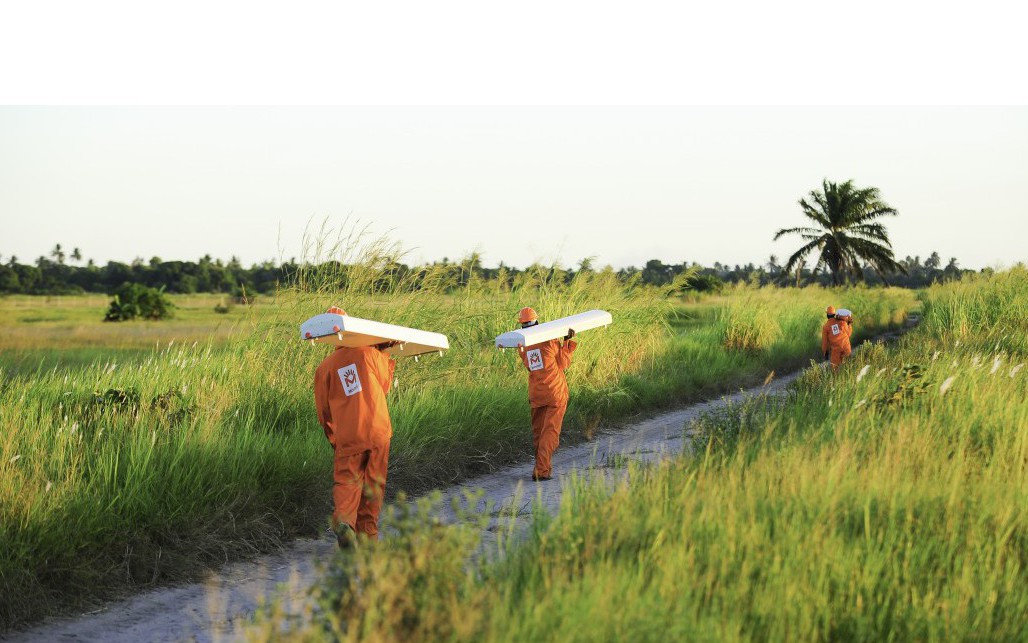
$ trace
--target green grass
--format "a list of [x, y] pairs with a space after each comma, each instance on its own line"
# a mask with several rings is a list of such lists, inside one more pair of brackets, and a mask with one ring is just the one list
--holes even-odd
[[[867, 335], [899, 322], [915, 303], [909, 291], [852, 289], [838, 294], [818, 289], [759, 292], [741, 290], [726, 297], [683, 306], [659, 290], [619, 283], [611, 273], [583, 274], [567, 285], [541, 275], [525, 275], [512, 287], [476, 282], [458, 291], [380, 289], [352, 272], [341, 285], [305, 287], [224, 317], [211, 312], [216, 301], [184, 300], [173, 322], [100, 324], [104, 301], [86, 306], [55, 306], [23, 299], [0, 314], [18, 339], [5, 345], [0, 363], [11, 363], [10, 352], [28, 351], [0, 380], [0, 626], [7, 626], [158, 582], [195, 577], [204, 567], [271, 548], [294, 535], [315, 533], [327, 524], [332, 455], [314, 414], [310, 378], [326, 350], [296, 341], [298, 322], [334, 303], [353, 314], [448, 333], [452, 348], [444, 357], [400, 362], [390, 404], [394, 425], [389, 490], [415, 493], [531, 456], [526, 378], [515, 355], [492, 349], [492, 337], [510, 328], [517, 310], [531, 304], [547, 319], [595, 308], [611, 310], [616, 322], [609, 330], [584, 333], [569, 376], [573, 396], [565, 431], [566, 441], [584, 440], [600, 422], [610, 422], [763, 379], [772, 368], [798, 364], [818, 355], [818, 330], [826, 298], [870, 314], [857, 328]], [[757, 350], [735, 350], [723, 346], [724, 309], [754, 298], [780, 303], [781, 338]], [[47, 357], [41, 368], [32, 359]]]
[[255, 307], [232, 306], [227, 314], [214, 313], [214, 306], [228, 301], [227, 297], [216, 295], [170, 295], [176, 307], [172, 320], [108, 323], [102, 322], [109, 298], [96, 295], [70, 296], [0, 296], [0, 375], [29, 374], [54, 368], [84, 368], [97, 361], [114, 360], [121, 364], [146, 358], [158, 347], [174, 342], [188, 344], [196, 342], [224, 345], [236, 327], [253, 315], [259, 315], [275, 304], [267, 298], [258, 298]]
[[441, 529], [424, 520], [429, 509], [397, 509], [392, 518], [400, 534], [338, 561], [316, 591], [325, 614], [311, 626], [284, 634], [273, 610], [250, 633], [250, 640], [452, 641], [601, 640], [650, 641], [1028, 641], [1028, 426], [1028, 337], [1023, 329], [1028, 309], [1028, 271], [1021, 267], [1005, 273], [930, 289], [924, 296], [923, 324], [891, 348], [879, 344], [859, 352], [839, 373], [809, 368], [786, 399], [753, 402], [701, 420], [697, 453], [647, 468], [630, 463], [627, 479], [613, 487], [579, 478], [555, 517], [538, 513], [526, 541], [501, 546], [501, 559], [474, 557], [481, 523]]

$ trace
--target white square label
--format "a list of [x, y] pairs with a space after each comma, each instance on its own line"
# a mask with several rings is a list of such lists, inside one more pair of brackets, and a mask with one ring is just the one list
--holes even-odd
[[527, 352], [527, 361], [529, 370], [534, 371], [542, 369], [544, 366], [540, 349], [534, 349]]
[[337, 371], [343, 386], [344, 392], [348, 397], [362, 391], [362, 387], [355, 364], [351, 364], [342, 368]]
[[832, 324], [830, 327], [831, 332], [833, 336], [835, 336], [839, 335], [841, 331], [840, 330], [839, 324]]

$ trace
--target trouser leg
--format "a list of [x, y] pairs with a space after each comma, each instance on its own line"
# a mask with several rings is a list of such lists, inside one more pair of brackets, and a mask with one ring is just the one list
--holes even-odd
[[852, 351], [847, 347], [841, 347], [837, 348], [831, 348], [830, 360], [833, 370], [837, 370], [846, 357], [850, 355]]
[[536, 460], [534, 474], [538, 477], [550, 477], [552, 473], [552, 455], [558, 447], [563, 418], [566, 411], [566, 404], [564, 405], [532, 408], [533, 435], [536, 454]]
[[368, 452], [367, 456], [363, 490], [357, 510], [356, 521], [356, 531], [372, 539], [377, 539], [378, 533], [378, 522], [383, 502], [388, 468], [389, 450], [388, 445]]
[[342, 456], [336, 455], [334, 469], [333, 502], [334, 500], [333, 527], [344, 524], [356, 529], [358, 509], [361, 499], [364, 482], [364, 472], [368, 456], [368, 452]]

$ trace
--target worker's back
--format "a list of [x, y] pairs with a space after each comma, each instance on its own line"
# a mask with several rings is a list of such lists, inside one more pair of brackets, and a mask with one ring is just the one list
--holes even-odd
[[529, 372], [529, 400], [532, 407], [561, 405], [568, 401], [569, 393], [564, 371], [570, 364], [571, 356], [576, 346], [575, 341], [567, 341], [563, 346], [559, 340], [552, 340], [535, 345], [526, 347], [521, 355], [524, 366]]
[[392, 431], [386, 398], [393, 376], [395, 361], [376, 347], [354, 348], [339, 348], [326, 357], [316, 371], [314, 386], [316, 407], [322, 424], [331, 426], [334, 435], [330, 437], [338, 455], [343, 456], [388, 446]]
[[822, 337], [823, 349], [827, 350], [828, 347], [841, 348], [848, 345], [852, 329], [851, 325], [842, 319], [836, 318], [828, 318], [822, 328]]

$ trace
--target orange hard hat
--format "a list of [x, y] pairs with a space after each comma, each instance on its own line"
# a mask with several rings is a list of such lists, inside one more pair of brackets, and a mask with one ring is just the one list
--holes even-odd
[[833, 315], [836, 313], [836, 309], [832, 306], [828, 306], [825, 312], [829, 315]]
[[342, 309], [336, 306], [332, 306], [325, 312], [328, 313], [336, 314], [344, 316], [348, 314]]
[[519, 318], [519, 323], [526, 323], [537, 320], [538, 316], [535, 310], [530, 307], [526, 307], [520, 310], [518, 320]]

